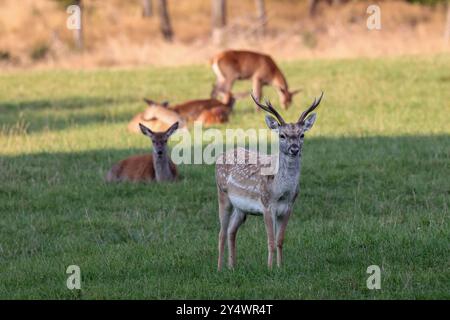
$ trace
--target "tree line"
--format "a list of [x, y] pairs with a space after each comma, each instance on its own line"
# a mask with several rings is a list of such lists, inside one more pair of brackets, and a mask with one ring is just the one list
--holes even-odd
[[[169, 12], [168, 0], [136, 0], [141, 1], [143, 17], [148, 18], [157, 16], [159, 20], [159, 28], [164, 40], [169, 42], [173, 41], [174, 33]], [[213, 42], [217, 44], [222, 43], [227, 25], [227, 0], [211, 0], [211, 33]], [[84, 0], [54, 0], [65, 7], [72, 5], [77, 5], [80, 9], [80, 28], [74, 30], [74, 40], [76, 47], [80, 50], [84, 49], [83, 22], [83, 15], [84, 11], [83, 4]], [[254, 0], [255, 6], [255, 13], [258, 21], [257, 32], [263, 36], [266, 32], [268, 22], [267, 19], [265, 0]], [[406, 0], [409, 2], [432, 6], [440, 3], [445, 5], [447, 15], [444, 36], [446, 44], [449, 42], [450, 34], [450, 0]], [[318, 6], [322, 2], [332, 5], [339, 5], [349, 0], [308, 0], [308, 5], [309, 15], [312, 19], [317, 14]]]

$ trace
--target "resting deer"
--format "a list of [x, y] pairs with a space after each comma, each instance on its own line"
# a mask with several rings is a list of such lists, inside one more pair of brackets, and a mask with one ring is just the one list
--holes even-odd
[[172, 162], [168, 153], [167, 142], [169, 138], [176, 130], [179, 124], [175, 123], [166, 132], [154, 132], [140, 123], [140, 128], [143, 134], [151, 138], [153, 146], [153, 153], [151, 154], [133, 156], [123, 160], [113, 166], [106, 175], [106, 181], [110, 182], [127, 181], [137, 182], [164, 181], [173, 181], [177, 179], [178, 175], [176, 165]]
[[[219, 156], [216, 162], [216, 180], [218, 193], [220, 228], [218, 248], [219, 252], [218, 263], [218, 271], [222, 268], [225, 243], [228, 238], [228, 251], [229, 255], [228, 264], [231, 269], [235, 266], [236, 258], [235, 240], [238, 229], [245, 220], [248, 214], [257, 215], [262, 215], [265, 223], [268, 241], [268, 267], [272, 268], [275, 245], [277, 249], [277, 265], [281, 267], [282, 259], [282, 249], [286, 227], [299, 191], [299, 185], [302, 149], [305, 132], [311, 129], [316, 119], [316, 114], [311, 112], [318, 107], [322, 98], [323, 92], [319, 99], [314, 101], [310, 107], [302, 113], [297, 123], [286, 123], [279, 113], [274, 109], [270, 103], [260, 104], [252, 94], [252, 97], [257, 106], [274, 116], [267, 115], [265, 120], [267, 125], [270, 129], [278, 131], [279, 141], [278, 170], [275, 174], [265, 175], [263, 169], [270, 159], [270, 155], [264, 155], [241, 148], [237, 148]], [[257, 159], [255, 164], [249, 163], [249, 158]], [[245, 159], [245, 162], [236, 162], [236, 159]]]
[[137, 114], [133, 118], [128, 125], [128, 130], [131, 132], [137, 133], [141, 132], [140, 124], [143, 124], [152, 130], [157, 132], [166, 131], [170, 126], [176, 122], [178, 122], [181, 129], [185, 126], [185, 122], [178, 113], [168, 108], [168, 102], [157, 103], [153, 101], [144, 98], [144, 101], [149, 105], [144, 111]]
[[211, 98], [216, 98], [219, 93], [223, 93], [226, 100], [231, 93], [233, 85], [236, 80], [252, 79], [253, 93], [259, 103], [262, 93], [262, 87], [265, 85], [271, 85], [275, 87], [279, 94], [281, 103], [286, 110], [291, 103], [293, 96], [301, 90], [289, 91], [288, 84], [284, 76], [272, 58], [268, 55], [250, 51], [226, 50], [214, 56], [211, 60], [212, 68], [216, 76], [216, 81], [211, 94]]
[[207, 99], [191, 100], [168, 108], [176, 112], [184, 119], [188, 122], [200, 121], [207, 125], [218, 123], [223, 123], [228, 121], [229, 115], [232, 111], [235, 100], [231, 95], [228, 100], [224, 103], [216, 99]]
[[199, 121], [208, 126], [215, 124], [228, 122], [229, 116], [232, 111], [235, 100], [232, 96], [229, 100], [226, 105], [217, 99], [207, 99], [191, 100], [171, 107], [168, 102], [158, 103], [152, 100], [144, 99], [148, 106], [146, 110], [136, 115], [128, 124], [128, 130], [132, 132], [139, 132], [138, 124], [142, 122], [149, 126], [152, 130], [166, 130], [168, 126], [176, 121], [180, 123], [180, 127], [184, 127], [187, 122]]

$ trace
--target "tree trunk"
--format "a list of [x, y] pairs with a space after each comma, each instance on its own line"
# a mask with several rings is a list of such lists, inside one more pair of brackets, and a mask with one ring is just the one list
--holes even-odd
[[310, 17], [314, 17], [316, 13], [317, 9], [317, 7], [319, 0], [309, 0], [309, 15]]
[[224, 34], [224, 29], [226, 25], [226, 0], [212, 0], [212, 39], [215, 44], [220, 44], [223, 42]]
[[261, 35], [265, 35], [266, 31], [267, 21], [265, 6], [265, 0], [255, 0], [256, 2], [256, 7], [257, 11], [258, 21], [259, 27], [258, 25], [259, 32]]
[[165, 0], [158, 0], [159, 4], [158, 8], [160, 23], [160, 29], [163, 36], [166, 41], [172, 41], [173, 36], [173, 32], [168, 11], [167, 1]]
[[446, 24], [444, 35], [444, 40], [446, 45], [448, 45], [450, 40], [450, 1], [447, 1], [446, 4], [447, 11]]
[[84, 46], [83, 27], [83, 4], [81, 0], [76, 0], [75, 3], [80, 9], [80, 25], [78, 29], [73, 30], [74, 32], [74, 39], [75, 45], [78, 50], [83, 50]]
[[146, 17], [151, 17], [153, 15], [153, 11], [152, 0], [142, 0], [143, 8], [143, 16]]

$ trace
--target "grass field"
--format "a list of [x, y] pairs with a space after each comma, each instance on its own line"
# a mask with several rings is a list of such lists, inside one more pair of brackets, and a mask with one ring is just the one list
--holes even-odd
[[[287, 230], [284, 268], [268, 271], [266, 267], [266, 237], [262, 218], [250, 217], [240, 230], [237, 241], [238, 265], [235, 271], [216, 272], [218, 217], [213, 165], [181, 165], [180, 170], [184, 179], [178, 184], [142, 185], [127, 184], [107, 185], [102, 179], [111, 164], [129, 155], [150, 151], [147, 137], [126, 133], [126, 124], [133, 114], [143, 108], [142, 97], [178, 102], [190, 98], [207, 97], [214, 77], [206, 66], [155, 69], [13, 72], [0, 74], [0, 298], [102, 299], [107, 298], [157, 299], [164, 298], [288, 298], [292, 299], [327, 298], [375, 299], [386, 298], [450, 298], [450, 75], [450, 55], [374, 60], [336, 60], [302, 61], [282, 64], [292, 87], [303, 87], [292, 108], [282, 114], [292, 121], [323, 89], [325, 93], [315, 126], [305, 139], [301, 185], [302, 189]], [[228, 127], [264, 128], [263, 114], [254, 112], [250, 99], [239, 101]], [[66, 267], [72, 264], [81, 266], [82, 290], [74, 293], [66, 288]], [[374, 264], [381, 267], [382, 290], [367, 290], [367, 267]], [[277, 97], [271, 88], [264, 91], [278, 105]], [[242, 83], [236, 89], [241, 91], [248, 84]]]

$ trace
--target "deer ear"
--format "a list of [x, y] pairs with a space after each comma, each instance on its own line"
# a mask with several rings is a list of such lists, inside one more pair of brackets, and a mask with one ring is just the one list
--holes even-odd
[[279, 124], [275, 118], [269, 115], [266, 115], [265, 120], [268, 127], [273, 130], [277, 130], [279, 128]]
[[291, 96], [292, 96], [296, 94], [297, 94], [303, 90], [301, 89], [297, 89], [295, 90], [294, 90], [290, 92]]
[[171, 136], [178, 128], [179, 124], [179, 122], [177, 122], [173, 124], [165, 133], [165, 134], [167, 138]]
[[154, 101], [146, 98], [143, 98], [144, 101], [147, 105], [152, 106], [156, 104]]
[[153, 131], [152, 131], [147, 127], [140, 123], [139, 122], [139, 126], [140, 128], [142, 133], [147, 136], [152, 137], [154, 133]]
[[303, 131], [305, 132], [311, 129], [316, 119], [316, 113], [312, 113], [305, 119], [303, 127]]
[[167, 108], [169, 105], [169, 101], [164, 101], [160, 104], [164, 107]]

